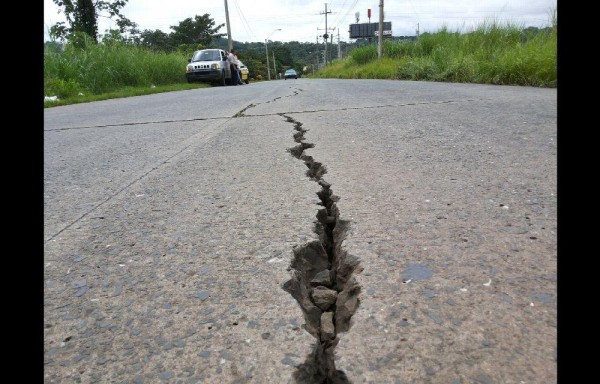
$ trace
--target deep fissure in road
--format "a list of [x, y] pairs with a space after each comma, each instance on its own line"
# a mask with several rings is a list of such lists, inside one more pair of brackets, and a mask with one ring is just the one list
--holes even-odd
[[335, 367], [334, 351], [339, 341], [339, 333], [348, 331], [351, 325], [350, 320], [360, 304], [359, 295], [361, 287], [353, 275], [359, 265], [358, 258], [348, 253], [342, 246], [351, 222], [341, 219], [336, 203], [340, 198], [334, 195], [330, 185], [322, 177], [327, 171], [325, 166], [304, 153], [306, 149], [314, 147], [313, 143], [306, 143], [304, 135], [307, 130], [302, 128], [303, 124], [284, 114], [280, 114], [290, 123], [294, 124], [294, 139], [297, 145], [287, 150], [296, 158], [304, 162], [308, 169], [305, 175], [320, 185], [321, 189], [317, 194], [323, 207], [317, 211], [314, 231], [319, 239], [294, 248], [289, 270], [292, 275], [291, 279], [284, 283], [282, 288], [296, 299], [304, 314], [305, 328], [316, 340], [313, 349], [308, 355], [304, 363], [298, 366], [293, 378], [299, 383], [315, 384], [334, 383], [349, 383], [345, 373]]

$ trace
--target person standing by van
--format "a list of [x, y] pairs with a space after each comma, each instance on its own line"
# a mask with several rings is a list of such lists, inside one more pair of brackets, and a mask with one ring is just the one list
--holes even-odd
[[230, 63], [231, 75], [231, 79], [232, 85], [243, 85], [243, 83], [241, 79], [241, 71], [239, 66], [239, 62], [237, 56], [237, 51], [236, 49], [232, 49], [228, 56], [228, 62]]

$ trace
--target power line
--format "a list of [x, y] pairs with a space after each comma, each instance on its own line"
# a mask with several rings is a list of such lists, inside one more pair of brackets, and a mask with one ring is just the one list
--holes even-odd
[[343, 11], [347, 2], [347, 0], [344, 0], [344, 1], [341, 7], [338, 8], [342, 10], [339, 13], [339, 15], [334, 24], [339, 24], [339, 23], [343, 17], [346, 17], [340, 15], [345, 11]]
[[328, 37], [327, 19], [327, 15], [328, 13], [332, 13], [331, 11], [327, 11], [327, 3], [325, 3], [325, 12], [320, 14], [325, 14], [325, 32], [323, 36], [325, 44], [325, 65], [327, 65], [327, 51], [328, 45], [327, 40], [329, 36]]
[[236, 10], [242, 21], [242, 25], [244, 28], [247, 34], [253, 36], [255, 40], [256, 39], [257, 39], [256, 35], [255, 35], [245, 17], [237, 1], [238, 0], [234, 0], [235, 6], [236, 6]]
[[[354, 0], [352, 4], [345, 10], [344, 10], [347, 0], [345, 0], [342, 6], [342, 10], [341, 10], [337, 19], [336, 20], [335, 24], [338, 25], [348, 25], [353, 23], [345, 21], [347, 18], [350, 12], [352, 12], [356, 5], [358, 1], [359, 0]], [[338, 27], [338, 31], [339, 33], [339, 29]]]
[[[414, 14], [415, 14], [418, 24], [420, 23], [419, 16], [415, 9], [415, 8], [411, 0], [409, 0], [410, 5], [413, 10]], [[417, 34], [418, 36], [418, 33]]]

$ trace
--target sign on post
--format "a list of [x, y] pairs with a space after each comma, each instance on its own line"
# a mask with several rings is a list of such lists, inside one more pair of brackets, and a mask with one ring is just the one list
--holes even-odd
[[[350, 32], [349, 38], [353, 39], [362, 38], [366, 38], [378, 36], [379, 23], [360, 23], [355, 24], [350, 24], [349, 34]], [[392, 26], [391, 22], [383, 22], [383, 37], [392, 36]]]

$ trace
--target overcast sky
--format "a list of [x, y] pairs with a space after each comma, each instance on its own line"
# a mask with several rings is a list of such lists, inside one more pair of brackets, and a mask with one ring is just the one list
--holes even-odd
[[[327, 2], [320, 0], [130, 0], [121, 11], [126, 17], [137, 24], [140, 30], [161, 30], [167, 34], [173, 31], [169, 28], [187, 18], [209, 14], [217, 25], [226, 23], [225, 2], [228, 8], [232, 39], [241, 42], [264, 42], [266, 38], [275, 41], [317, 42], [317, 37], [325, 34], [327, 14], [327, 28], [334, 36], [334, 43], [338, 40], [349, 42], [349, 25], [357, 22], [355, 13], [359, 13], [359, 23], [378, 22], [380, 0], [334, 0]], [[557, 0], [384, 0], [384, 22], [392, 22], [392, 36], [414, 36], [418, 28], [420, 33], [437, 31], [445, 25], [449, 30], [462, 32], [474, 29], [485, 22], [495, 21], [502, 25], [509, 23], [513, 25], [543, 27], [550, 25], [553, 13], [557, 10]], [[65, 20], [52, 0], [44, 0], [44, 41], [49, 40], [48, 29], [57, 22]], [[108, 28], [116, 28], [116, 24], [108, 19], [100, 18], [98, 31], [101, 36]], [[225, 24], [218, 32], [227, 34], [227, 28]], [[371, 19], [368, 18], [368, 9], [371, 9]]]

